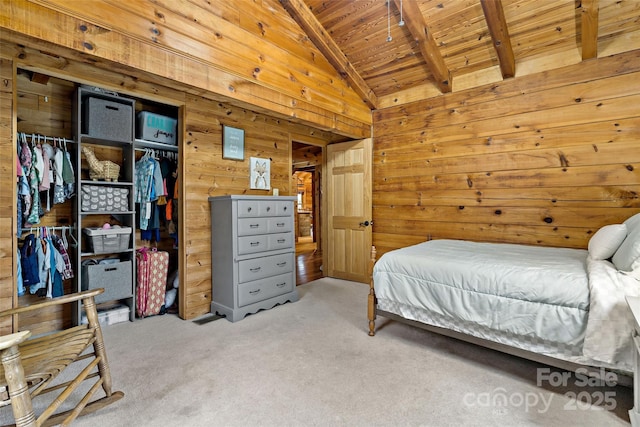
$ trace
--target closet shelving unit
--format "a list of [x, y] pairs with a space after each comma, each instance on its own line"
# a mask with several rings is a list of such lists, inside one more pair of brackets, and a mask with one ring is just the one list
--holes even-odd
[[[81, 86], [77, 88], [73, 108], [74, 130], [77, 145], [76, 150], [76, 196], [74, 200], [74, 212], [79, 245], [76, 254], [76, 263], [78, 270], [75, 292], [97, 287], [105, 287], [105, 293], [96, 298], [96, 303], [106, 303], [115, 302], [129, 306], [129, 320], [135, 320], [135, 284], [136, 280], [135, 233], [132, 231], [128, 246], [112, 253], [98, 253], [92, 252], [88, 237], [83, 235], [83, 229], [89, 227], [99, 227], [106, 223], [117, 224], [135, 229], [134, 178], [135, 153], [134, 149], [135, 121], [135, 100], [102, 92]], [[82, 201], [83, 191], [87, 186], [108, 187], [128, 190], [128, 210], [109, 211], [105, 210], [83, 210]], [[112, 283], [99, 283], [95, 287], [82, 273], [82, 263], [88, 259], [118, 258], [123, 267], [129, 265], [131, 269], [123, 268], [121, 272]], [[102, 160], [111, 160], [121, 166], [118, 181], [91, 180], [87, 171], [89, 165], [81, 149], [86, 146], [93, 148], [96, 156]], [[90, 100], [122, 108], [115, 108], [120, 112], [113, 116], [107, 109], [104, 115], [96, 114], [88, 108]], [[81, 304], [77, 304], [73, 314], [73, 323], [80, 323], [82, 316]], [[109, 135], [109, 129], [113, 129], [113, 136]], [[114, 118], [123, 120], [113, 122]]]

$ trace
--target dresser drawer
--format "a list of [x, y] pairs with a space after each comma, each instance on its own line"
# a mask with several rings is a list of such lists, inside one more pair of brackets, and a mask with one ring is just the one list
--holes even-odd
[[257, 281], [244, 283], [238, 285], [238, 306], [240, 307], [281, 295], [292, 291], [294, 287], [294, 275], [291, 273], [284, 274]]
[[241, 200], [237, 202], [237, 214], [238, 218], [257, 217], [261, 216], [260, 211], [260, 201], [256, 200]]
[[294, 210], [294, 206], [293, 201], [276, 201], [276, 215], [281, 216], [293, 216]]
[[288, 272], [292, 272], [294, 265], [294, 253], [287, 253], [285, 254], [263, 257], [240, 261], [238, 264], [238, 282], [240, 283], [252, 281], [267, 277], [278, 275]]
[[282, 233], [272, 234], [268, 235], [268, 244], [269, 250], [277, 250], [282, 249], [293, 248], [293, 233]]
[[292, 232], [293, 230], [293, 219], [290, 215], [289, 217], [280, 217], [270, 218], [266, 219], [267, 223], [267, 229], [269, 233], [273, 233]]
[[[240, 200], [238, 203], [237, 213], [239, 218], [269, 216], [278, 216], [278, 208], [284, 212], [290, 212], [293, 206], [291, 202], [291, 209], [284, 205], [280, 206], [278, 203], [284, 204], [288, 202], [278, 202], [274, 200]], [[285, 213], [281, 214], [285, 216]]]
[[243, 218], [238, 220], [238, 236], [242, 236], [263, 234], [270, 233], [269, 229], [271, 225], [268, 222], [267, 218]]
[[238, 238], [238, 254], [243, 255], [261, 252], [268, 250], [268, 235], [257, 235], [253, 236], [246, 236]]

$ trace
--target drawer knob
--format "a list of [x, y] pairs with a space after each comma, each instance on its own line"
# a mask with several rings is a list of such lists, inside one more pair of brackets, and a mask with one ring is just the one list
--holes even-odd
[[253, 290], [249, 291], [249, 294], [253, 295], [257, 295], [260, 291], [262, 289], [255, 289], [257, 290]]
[[286, 282], [282, 282], [284, 283], [279, 283], [275, 285], [280, 288], [281, 288], [285, 286], [286, 284]]
[[250, 228], [258, 228], [259, 226], [259, 224], [250, 224]]
[[250, 271], [255, 273], [256, 272], [260, 271], [261, 269], [261, 267], [257, 267], [253, 268], [250, 268]]
[[287, 240], [283, 239], [280, 239], [279, 238], [278, 243], [283, 243]]
[[277, 227], [284, 227], [285, 225], [285, 223], [277, 223]]
[[278, 267], [282, 267], [286, 266], [287, 262], [281, 262], [276, 264]]
[[250, 246], [254, 247], [259, 246], [260, 242], [250, 242]]

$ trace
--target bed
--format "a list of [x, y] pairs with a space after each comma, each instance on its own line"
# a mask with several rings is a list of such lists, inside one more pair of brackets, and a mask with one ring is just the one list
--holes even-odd
[[487, 243], [457, 240], [432, 240], [388, 252], [377, 259], [372, 247], [372, 279], [368, 302], [369, 335], [375, 335], [375, 319], [379, 315], [560, 368], [575, 371], [578, 367], [593, 375], [599, 375], [605, 370], [622, 374], [619, 383], [629, 383], [633, 370], [632, 318], [625, 300], [626, 295], [640, 295], [640, 213], [619, 224], [603, 226], [590, 239], [588, 249], [557, 248], [503, 243]]

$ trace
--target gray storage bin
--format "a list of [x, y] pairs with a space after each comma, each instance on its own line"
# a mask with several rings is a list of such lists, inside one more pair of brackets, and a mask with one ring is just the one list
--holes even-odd
[[132, 261], [121, 261], [113, 263], [103, 263], [91, 264], [83, 263], [82, 268], [82, 291], [86, 290], [100, 288], [104, 288], [105, 292], [95, 297], [96, 303], [99, 303], [133, 297]]
[[100, 227], [96, 227], [94, 228], [84, 228], [83, 231], [88, 237], [89, 246], [92, 252], [99, 254], [119, 252], [125, 251], [129, 248], [129, 244], [131, 239], [132, 231], [132, 227], [114, 227], [107, 229]]
[[85, 212], [87, 211], [106, 212], [125, 212], [129, 211], [129, 189], [109, 186], [89, 185], [82, 185], [81, 190], [81, 210]]
[[83, 133], [93, 137], [121, 141], [132, 141], [133, 137], [133, 106], [129, 103], [123, 103], [96, 97], [87, 97], [84, 101], [84, 123]]

